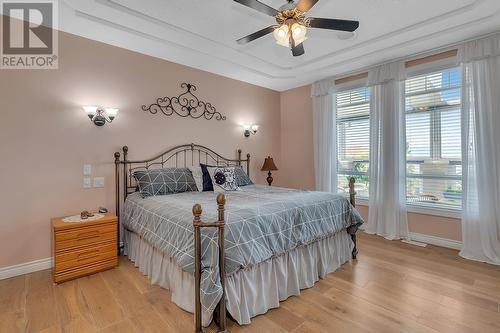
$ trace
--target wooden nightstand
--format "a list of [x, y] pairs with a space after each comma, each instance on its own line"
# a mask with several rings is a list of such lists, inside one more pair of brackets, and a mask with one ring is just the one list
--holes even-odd
[[117, 225], [118, 217], [108, 212], [104, 217], [98, 220], [85, 222], [63, 222], [61, 217], [52, 219], [53, 240], [52, 244], [54, 261], [53, 272], [53, 280], [57, 283], [87, 275], [118, 266], [117, 247]]

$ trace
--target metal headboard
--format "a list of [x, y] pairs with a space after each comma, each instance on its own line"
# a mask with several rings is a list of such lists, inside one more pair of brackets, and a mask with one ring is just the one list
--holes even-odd
[[[116, 193], [116, 212], [119, 216], [120, 208], [120, 198], [126, 199], [127, 195], [136, 191], [136, 186], [133, 173], [138, 170], [144, 170], [169, 167], [182, 167], [195, 166], [201, 163], [209, 165], [220, 166], [243, 166], [245, 162], [247, 174], [250, 175], [250, 154], [246, 154], [246, 159], [242, 159], [242, 153], [241, 149], [237, 149], [237, 159], [232, 159], [226, 158], [207, 147], [192, 143], [173, 147], [158, 155], [150, 159], [135, 161], [129, 161], [128, 156], [129, 150], [127, 146], [122, 147], [123, 155], [123, 159], [121, 159], [122, 155], [120, 152], [115, 152], [115, 171]], [[120, 183], [120, 172], [123, 176], [122, 185]]]

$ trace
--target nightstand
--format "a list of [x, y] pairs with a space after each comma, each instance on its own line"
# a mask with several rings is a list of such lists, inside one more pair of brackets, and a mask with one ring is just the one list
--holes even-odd
[[117, 237], [118, 217], [108, 212], [103, 218], [97, 220], [82, 222], [63, 222], [61, 217], [52, 219], [52, 230], [53, 238], [52, 243], [54, 263], [53, 268], [53, 281], [57, 283], [84, 276], [115, 267], [118, 265], [117, 248]]

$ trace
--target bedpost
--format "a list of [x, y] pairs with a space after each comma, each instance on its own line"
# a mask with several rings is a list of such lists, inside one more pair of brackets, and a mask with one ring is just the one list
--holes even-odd
[[350, 202], [353, 207], [357, 206], [356, 205], [356, 202], [355, 197], [356, 193], [354, 187], [355, 189], [355, 178], [353, 177], [351, 177], [349, 181], [349, 188]]
[[201, 221], [200, 217], [202, 212], [202, 207], [198, 204], [194, 204], [192, 211], [194, 216], [193, 225], [194, 229], [194, 233], [195, 265], [195, 310], [195, 333], [202, 333], [201, 314], [200, 286], [201, 276]]
[[225, 207], [225, 197], [222, 193], [217, 196], [218, 212], [218, 221], [211, 223], [203, 223], [201, 219], [202, 208], [199, 204], [195, 204], [192, 210], [194, 217], [193, 223], [194, 231], [195, 268], [195, 314], [195, 333], [202, 333], [202, 323], [201, 300], [200, 293], [201, 289], [200, 285], [201, 279], [201, 229], [206, 227], [209, 228], [218, 228], [219, 269], [220, 279], [222, 290], [222, 295], [219, 304], [219, 318], [214, 318], [218, 321], [219, 329], [218, 333], [227, 333], [225, 291], [224, 238], [224, 227], [225, 223], [224, 219]]
[[[357, 206], [356, 205], [356, 201], [355, 198], [356, 194], [355, 187], [355, 178], [351, 177], [349, 181], [349, 188], [350, 202], [353, 207]], [[357, 249], [357, 236], [356, 238], [357, 227], [355, 228], [351, 228], [355, 230], [348, 231], [354, 244], [354, 247], [352, 251], [352, 259], [357, 259], [358, 250]]]
[[220, 332], [226, 332], [226, 315], [225, 292], [225, 260], [224, 237], [224, 233], [225, 221], [224, 217], [225, 211], [224, 204], [225, 206], [225, 197], [222, 193], [217, 196], [218, 212], [218, 232], [219, 254], [219, 272], [221, 284], [222, 292], [222, 296], [219, 305], [219, 324]]
[[247, 174], [250, 178], [250, 155], [251, 154], [247, 153]]
[[237, 150], [238, 156], [238, 165], [241, 166], [241, 158], [242, 150], [240, 149]]
[[[115, 161], [115, 213], [118, 218], [118, 224], [119, 226], [120, 224], [120, 196], [119, 173], [120, 155], [119, 151], [114, 153]], [[118, 226], [117, 231], [117, 248], [118, 256], [120, 253], [120, 227]]]
[[127, 174], [126, 170], [127, 170], [127, 163], [128, 150], [128, 146], [123, 146], [122, 151], [123, 149], [123, 163], [124, 161], [123, 168], [124, 187], [123, 192], [124, 190], [124, 201], [126, 197], [128, 189], [126, 188], [128, 187]]

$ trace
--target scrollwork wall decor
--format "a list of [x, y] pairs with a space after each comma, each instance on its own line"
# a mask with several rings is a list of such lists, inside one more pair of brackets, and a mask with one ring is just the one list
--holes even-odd
[[163, 97], [157, 98], [156, 102], [148, 106], [143, 104], [142, 110], [150, 112], [152, 114], [156, 114], [160, 112], [167, 116], [171, 116], [176, 114], [182, 117], [191, 117], [195, 119], [203, 117], [208, 120], [210, 120], [215, 117], [216, 120], [226, 120], [226, 116], [224, 116], [219, 112], [216, 109], [212, 104], [204, 101], [200, 101], [198, 97], [194, 93], [197, 89], [195, 85], [188, 83], [182, 83], [181, 88], [185, 89], [185, 92], [176, 97]]

